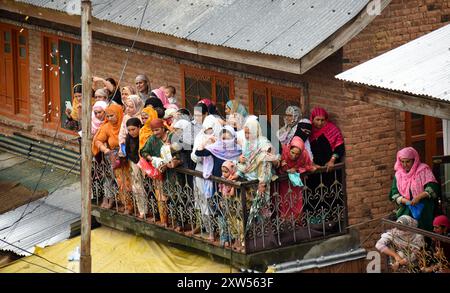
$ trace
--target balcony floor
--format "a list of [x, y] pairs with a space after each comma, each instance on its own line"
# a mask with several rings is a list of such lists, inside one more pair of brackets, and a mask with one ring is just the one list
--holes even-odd
[[[218, 258], [232, 265], [237, 268], [264, 270], [271, 264], [300, 259], [309, 252], [316, 250], [319, 246], [326, 238], [301, 243], [294, 245], [253, 253], [244, 253], [215, 245], [200, 236], [188, 236], [181, 232], [177, 232], [173, 229], [167, 228], [142, 220], [130, 215], [126, 215], [119, 213], [114, 210], [108, 210], [92, 204], [92, 214], [100, 224], [116, 229], [130, 233], [148, 237], [166, 244], [168, 244], [203, 253], [213, 258]], [[354, 235], [347, 234], [332, 237], [339, 242], [339, 247], [344, 250], [352, 248], [357, 240], [355, 239]], [[322, 246], [320, 249], [325, 250]]]

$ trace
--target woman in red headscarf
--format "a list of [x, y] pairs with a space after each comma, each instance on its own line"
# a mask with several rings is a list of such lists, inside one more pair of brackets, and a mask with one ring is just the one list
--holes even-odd
[[[305, 151], [305, 146], [303, 141], [300, 137], [294, 136], [289, 144], [283, 146], [279, 174], [291, 174], [298, 173], [300, 174], [309, 171], [313, 171], [317, 168], [313, 164], [307, 151]], [[292, 181], [288, 178], [279, 182], [280, 206], [280, 213], [282, 219], [298, 221], [302, 211], [303, 203], [302, 193], [303, 189], [301, 186], [294, 186], [295, 182], [291, 182]]]
[[390, 200], [395, 201], [399, 206], [397, 213], [397, 217], [404, 215], [409, 215], [418, 221], [418, 227], [429, 231], [433, 231], [434, 200], [437, 196], [438, 186], [437, 182], [429, 166], [420, 162], [419, 155], [415, 149], [410, 146], [398, 151], [396, 162], [394, 167], [395, 175], [389, 196]]
[[340, 161], [345, 154], [344, 140], [340, 130], [337, 126], [328, 120], [328, 114], [324, 108], [317, 107], [312, 110], [310, 119], [312, 124], [312, 132], [310, 138], [309, 138], [314, 159], [314, 161], [317, 165], [326, 166], [330, 169], [334, 167], [334, 164]]
[[[328, 224], [324, 225], [332, 229], [337, 225], [336, 219], [342, 219], [340, 213], [345, 207], [343, 203], [344, 201], [338, 187], [343, 180], [341, 168], [334, 171], [317, 174], [309, 175], [306, 184], [311, 190], [312, 196], [305, 201], [308, 203], [303, 210], [308, 212], [309, 217], [308, 222], [316, 224], [323, 225], [324, 222]], [[314, 164], [321, 166], [326, 166], [327, 171], [333, 170], [335, 164], [341, 161], [345, 153], [344, 139], [340, 130], [335, 124], [329, 121], [329, 116], [325, 109], [320, 107], [316, 107], [312, 110], [310, 118], [312, 125], [311, 135], [309, 138]]]

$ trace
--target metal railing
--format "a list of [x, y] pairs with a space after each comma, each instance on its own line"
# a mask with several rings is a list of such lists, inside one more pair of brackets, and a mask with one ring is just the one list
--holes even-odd
[[[390, 240], [389, 247], [408, 261], [404, 264], [396, 264], [394, 259], [388, 256], [385, 265], [385, 272], [415, 273], [446, 272], [450, 272], [450, 264], [444, 253], [442, 243], [446, 243], [447, 249], [450, 247], [450, 237], [438, 234], [414, 227], [407, 226], [387, 219], [381, 219], [382, 230], [390, 234]], [[411, 241], [404, 241], [408, 239]]]
[[[107, 158], [93, 164], [93, 203], [99, 205], [104, 195], [114, 201], [113, 209], [120, 214], [126, 212], [126, 206], [132, 207], [131, 216], [137, 217], [145, 208], [145, 216], [141, 219], [151, 224], [163, 226], [176, 232], [200, 239], [215, 245], [229, 247], [241, 253], [249, 253], [282, 247], [344, 233], [347, 225], [347, 211], [345, 191], [344, 163], [336, 164], [334, 169], [328, 172], [323, 168], [311, 173], [302, 174], [303, 188], [293, 187], [287, 175], [281, 175], [270, 183], [270, 193], [258, 193], [258, 181], [231, 181], [212, 176], [208, 180], [204, 180], [201, 172], [181, 168], [169, 169], [164, 175], [164, 179], [160, 181], [142, 177], [143, 196], [135, 193], [140, 188], [134, 188], [128, 166], [126, 173], [119, 169], [113, 170]], [[210, 196], [205, 198], [205, 189]]]

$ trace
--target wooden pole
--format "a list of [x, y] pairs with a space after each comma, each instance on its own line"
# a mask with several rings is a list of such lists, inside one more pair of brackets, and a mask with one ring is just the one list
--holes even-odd
[[83, 92], [82, 101], [82, 133], [81, 156], [81, 194], [82, 198], [81, 203], [81, 239], [80, 270], [81, 273], [91, 273], [91, 247], [90, 243], [91, 239], [91, 191], [92, 181], [91, 177], [92, 155], [91, 146], [92, 142], [91, 129], [91, 90], [92, 86], [91, 65], [92, 50], [91, 9], [91, 1], [87, 0], [82, 0], [81, 5], [81, 33], [82, 55], [82, 88]]

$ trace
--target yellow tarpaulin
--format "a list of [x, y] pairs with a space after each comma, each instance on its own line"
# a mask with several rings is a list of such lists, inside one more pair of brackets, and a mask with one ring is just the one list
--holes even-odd
[[[184, 273], [207, 272], [230, 273], [230, 266], [212, 260], [208, 257], [185, 251], [159, 243], [158, 242], [105, 227], [92, 230], [91, 239], [92, 272], [105, 273]], [[36, 250], [36, 254], [45, 258], [46, 260], [34, 255], [20, 259], [0, 269], [0, 273], [47, 273], [52, 271], [61, 272], [71, 272], [57, 265], [60, 265], [73, 271], [78, 271], [78, 262], [68, 261], [69, 256], [80, 244], [80, 237], [76, 237], [46, 248]], [[52, 264], [48, 260], [57, 264]]]

